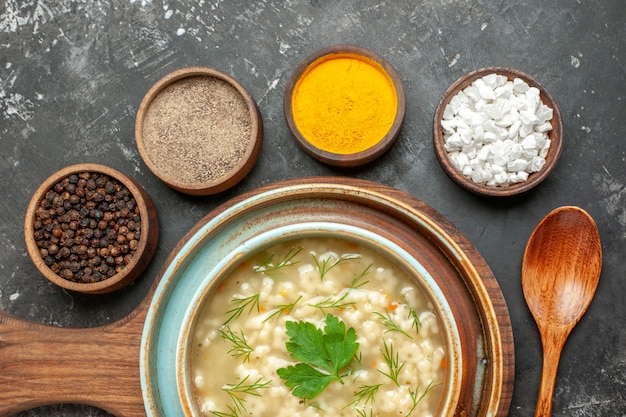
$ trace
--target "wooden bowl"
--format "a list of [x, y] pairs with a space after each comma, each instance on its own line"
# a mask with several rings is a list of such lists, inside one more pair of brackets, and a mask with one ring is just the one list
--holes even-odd
[[135, 128], [136, 141], [139, 153], [150, 170], [163, 182], [177, 191], [192, 195], [207, 195], [219, 193], [237, 184], [250, 172], [259, 157], [263, 138], [263, 126], [262, 117], [255, 101], [245, 88], [229, 75], [208, 67], [190, 67], [177, 70], [165, 76], [152, 86], [143, 99], [137, 113]]
[[[392, 66], [376, 53], [361, 47], [350, 45], [335, 45], [320, 50], [307, 57], [295, 70], [287, 84], [284, 96], [283, 107], [284, 113], [289, 129], [299, 144], [307, 153], [321, 162], [334, 166], [345, 167], [353, 167], [366, 164], [374, 160], [386, 152], [396, 140], [402, 126], [405, 114], [406, 103], [403, 85], [398, 75]], [[388, 129], [379, 136], [373, 144], [355, 148], [354, 152], [348, 151], [344, 152], [337, 149], [325, 149], [312, 142], [312, 135], [298, 126], [298, 114], [294, 113], [295, 99], [303, 82], [310, 77], [311, 73], [321, 65], [337, 59], [351, 59], [356, 63], [363, 64], [377, 77], [382, 76], [388, 84], [395, 98], [395, 117], [388, 120]], [[333, 123], [325, 123], [329, 116], [329, 112], [319, 112], [327, 107], [321, 106], [302, 106], [308, 116], [320, 122], [315, 124], [315, 129], [324, 129], [330, 137], [335, 137], [338, 141], [351, 139], [341, 132], [337, 132], [329, 127]], [[336, 77], [330, 83], [339, 89], [343, 86]], [[322, 89], [321, 96], [314, 102], [320, 102], [327, 93]], [[380, 110], [373, 106], [369, 106], [368, 109]], [[367, 85], [363, 85], [362, 90], [367, 90]], [[338, 120], [336, 115], [332, 120]], [[359, 105], [357, 100], [354, 105]]]
[[[510, 68], [488, 67], [468, 73], [452, 84], [444, 94], [435, 112], [433, 127], [434, 150], [442, 167], [449, 177], [465, 189], [480, 195], [498, 197], [511, 196], [525, 192], [535, 187], [549, 175], [556, 165], [561, 155], [563, 144], [563, 131], [561, 113], [555, 100], [545, 88], [527, 74]], [[444, 130], [441, 125], [444, 112], [451, 99], [478, 79], [493, 73], [506, 76], [511, 81], [518, 77], [531, 87], [539, 88], [541, 102], [553, 110], [553, 117], [551, 121], [552, 129], [547, 134], [552, 143], [545, 158], [545, 164], [542, 169], [529, 175], [527, 180], [506, 186], [492, 186], [474, 182], [471, 178], [467, 177], [453, 165], [444, 146]]]
[[190, 336], [198, 307], [213, 290], [221, 290], [220, 279], [228, 270], [244, 263], [250, 253], [270, 243], [295, 236], [333, 235], [370, 243], [398, 261], [398, 267], [410, 263], [419, 270], [413, 279], [426, 284], [433, 295], [433, 303], [444, 306], [441, 331], [447, 333], [449, 352], [448, 377], [442, 388], [445, 392], [438, 416], [486, 416], [503, 417], [507, 415], [513, 388], [514, 362], [513, 339], [507, 307], [494, 276], [474, 247], [453, 226], [426, 204], [405, 193], [376, 183], [348, 178], [323, 177], [281, 182], [237, 197], [206, 216], [181, 240], [164, 265], [147, 315], [142, 338], [141, 371], [145, 405], [151, 416], [199, 415], [189, 385], [191, 375], [188, 361]]
[[[111, 168], [102, 165], [85, 163], [69, 166], [58, 171], [45, 180], [35, 192], [27, 208], [24, 226], [24, 232], [26, 245], [29, 256], [39, 271], [51, 282], [63, 288], [74, 291], [91, 294], [108, 293], [119, 289], [133, 282], [146, 268], [151, 260], [157, 246], [159, 227], [156, 211], [151, 199], [142, 187], [129, 177]], [[38, 246], [35, 237], [35, 223], [40, 217], [37, 213], [40, 208], [40, 203], [53, 188], [64, 179], [74, 174], [78, 175], [84, 173], [94, 173], [103, 174], [117, 181], [127, 189], [135, 199], [141, 221], [140, 232], [140, 237], [130, 260], [121, 271], [110, 277], [94, 282], [75, 282], [57, 274], [48, 266], [42, 257], [41, 250]]]

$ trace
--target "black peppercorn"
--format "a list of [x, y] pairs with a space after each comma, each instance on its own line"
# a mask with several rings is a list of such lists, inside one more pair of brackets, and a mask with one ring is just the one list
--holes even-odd
[[114, 179], [102, 174], [83, 172], [76, 174], [72, 174], [56, 183], [45, 195], [40, 202], [33, 221], [35, 241], [44, 262], [53, 272], [66, 279], [78, 282], [95, 282], [112, 277], [132, 261], [133, 255], [138, 248], [138, 241], [140, 234], [140, 218], [138, 214], [136, 202], [129, 190], [122, 184]]

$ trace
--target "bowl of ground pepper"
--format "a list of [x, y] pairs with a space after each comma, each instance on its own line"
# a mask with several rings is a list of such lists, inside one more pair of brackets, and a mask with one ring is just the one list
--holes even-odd
[[399, 133], [404, 119], [406, 103], [403, 86], [398, 75], [392, 66], [379, 55], [367, 49], [352, 45], [335, 45], [320, 50], [307, 57], [295, 70], [286, 87], [283, 104], [284, 114], [290, 131], [306, 152], [323, 163], [343, 167], [352, 167], [367, 164], [385, 153], [395, 141]]
[[44, 181], [33, 195], [26, 212], [24, 227], [25, 242], [30, 257], [37, 268], [48, 280], [65, 289], [90, 294], [108, 293], [119, 289], [133, 282], [147, 267], [156, 249], [159, 232], [159, 226], [155, 207], [145, 190], [131, 178], [111, 168], [96, 164], [75, 164], [59, 170]]
[[192, 195], [207, 195], [219, 193], [233, 186], [242, 180], [254, 166], [260, 153], [263, 136], [263, 126], [261, 114], [253, 98], [245, 88], [229, 75], [208, 67], [190, 67], [177, 70], [165, 76], [152, 86], [143, 99], [138, 110], [135, 127], [135, 136], [139, 153], [150, 170], [162, 181], [177, 191]]

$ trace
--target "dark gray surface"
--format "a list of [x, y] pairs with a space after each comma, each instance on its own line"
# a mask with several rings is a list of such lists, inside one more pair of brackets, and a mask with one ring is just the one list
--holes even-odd
[[[66, 327], [84, 327], [110, 323], [127, 315], [143, 298], [170, 251], [181, 237], [212, 208], [240, 193], [279, 180], [326, 174], [363, 178], [387, 184], [414, 195], [442, 213], [474, 243], [494, 271], [509, 306], [515, 339], [516, 377], [510, 417], [533, 416], [541, 365], [541, 345], [536, 327], [525, 304], [520, 285], [521, 260], [528, 237], [541, 218], [560, 205], [578, 205], [589, 211], [599, 226], [604, 252], [603, 272], [595, 300], [565, 346], [557, 383], [553, 416], [626, 416], [626, 281], [624, 265], [626, 250], [626, 79], [625, 71], [626, 5], [623, 0], [489, 1], [485, 0], [357, 1], [157, 1], [150, 0], [80, 1], [4, 0], [0, 13], [0, 310], [26, 319]], [[36, 187], [55, 170], [81, 161], [106, 164], [137, 179], [154, 199], [162, 225], [159, 247], [150, 268], [133, 286], [112, 295], [86, 296], [60, 290], [43, 279], [28, 258], [22, 234], [23, 213]], [[432, 115], [443, 91], [462, 74], [484, 66], [508, 66], [528, 73], [545, 86], [558, 102], [564, 119], [565, 142], [563, 155], [553, 174], [539, 188], [515, 199], [493, 200], [476, 197], [454, 184], [439, 167], [432, 146]], [[168, 72], [191, 65], [208, 65], [236, 77], [258, 102], [265, 124], [265, 141], [261, 156], [251, 175], [233, 189], [213, 197], [186, 197], [164, 186], [142, 163], [133, 140], [136, 108], [151, 85]], [[400, 74], [406, 90], [407, 108], [404, 130], [389, 153], [368, 167], [346, 171], [325, 167], [305, 154], [289, 134], [282, 112], [283, 89], [297, 63], [316, 50], [336, 43], [350, 43], [369, 48], [386, 58]], [[59, 405], [24, 412], [19, 416], [102, 416], [103, 411], [83, 406]]]

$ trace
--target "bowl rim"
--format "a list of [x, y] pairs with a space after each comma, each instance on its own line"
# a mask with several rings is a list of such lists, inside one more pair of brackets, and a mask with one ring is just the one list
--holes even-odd
[[[253, 168], [259, 157], [263, 140], [263, 122], [261, 113], [255, 101], [249, 92], [233, 77], [217, 69], [205, 66], [192, 66], [178, 69], [165, 75], [160, 79], [147, 91], [138, 108], [135, 123], [135, 140], [138, 151], [142, 159], [151, 172], [164, 183], [170, 187], [180, 192], [191, 195], [211, 195], [227, 190], [241, 181]], [[213, 181], [189, 183], [184, 183], [164, 174], [160, 168], [149, 158], [143, 135], [146, 114], [153, 100], [167, 87], [183, 79], [196, 76], [205, 77], [212, 77], [224, 81], [236, 89], [245, 102], [250, 116], [251, 130], [249, 141], [244, 153], [238, 163], [234, 165], [230, 171], [221, 177]]]
[[434, 306], [446, 348], [446, 355], [449, 365], [445, 373], [445, 386], [441, 395], [436, 415], [451, 415], [455, 410], [460, 397], [462, 375], [461, 371], [463, 366], [460, 337], [457, 323], [448, 301], [443, 294], [438, 283], [416, 258], [388, 239], [368, 230], [342, 224], [336, 224], [329, 222], [308, 222], [271, 229], [244, 242], [229, 253], [212, 271], [208, 272], [187, 306], [179, 333], [176, 349], [176, 376], [178, 391], [181, 397], [183, 409], [190, 410], [193, 416], [201, 417], [195, 397], [191, 374], [191, 360], [193, 336], [201, 311], [214, 295], [215, 287], [228, 277], [234, 268], [246, 261], [247, 257], [265, 248], [299, 238], [332, 238], [353, 241], [381, 255], [388, 261], [400, 266], [408, 277], [426, 296]]
[[[289, 129], [299, 145], [303, 148], [305, 152], [319, 161], [332, 166], [343, 167], [354, 167], [364, 165], [373, 161], [388, 151], [395, 142], [401, 130], [404, 121], [406, 110], [406, 99], [403, 84], [398, 74], [392, 65], [380, 55], [373, 51], [360, 46], [348, 44], [337, 44], [317, 50], [304, 59], [296, 68], [287, 82], [283, 97], [283, 113]], [[326, 151], [315, 146], [301, 134], [295, 123], [292, 108], [293, 92], [299, 81], [315, 64], [344, 55], [359, 56], [369, 63], [373, 63], [392, 80], [397, 99], [397, 109], [394, 121], [385, 136], [368, 149], [350, 154], [342, 154]]]
[[[122, 288], [130, 284], [143, 272], [150, 262], [156, 249], [159, 231], [159, 226], [155, 208], [146, 191], [135, 181], [121, 172], [107, 166], [93, 163], [80, 163], [65, 167], [53, 173], [39, 186], [33, 195], [27, 208], [24, 223], [24, 236], [28, 254], [36, 267], [45, 278], [60, 287], [68, 290], [90, 294], [99, 294], [108, 293]], [[131, 192], [139, 208], [141, 220], [141, 235], [138, 247], [130, 263], [120, 272], [109, 278], [94, 283], [85, 283], [70, 281], [54, 273], [44, 262], [34, 239], [34, 220], [40, 202], [48, 191], [59, 181], [73, 174], [77, 174], [87, 172], [104, 174], [120, 182]]]
[[[494, 197], [504, 197], [516, 195], [530, 190], [538, 185], [546, 179], [556, 166], [562, 153], [563, 145], [563, 129], [561, 112], [557, 102], [545, 87], [528, 74], [513, 68], [493, 66], [478, 69], [465, 74], [456, 80], [444, 93], [436, 109], [433, 120], [433, 143], [436, 156], [442, 168], [450, 178], [463, 188], [479, 195]], [[476, 80], [492, 73], [504, 75], [510, 80], [519, 78], [526, 82], [529, 86], [539, 88], [541, 101], [553, 109], [552, 130], [547, 133], [551, 143], [544, 167], [538, 172], [530, 174], [526, 181], [503, 187], [489, 186], [476, 183], [466, 177], [453, 166], [444, 147], [444, 136], [443, 129], [440, 124], [446, 106], [455, 95]]]

